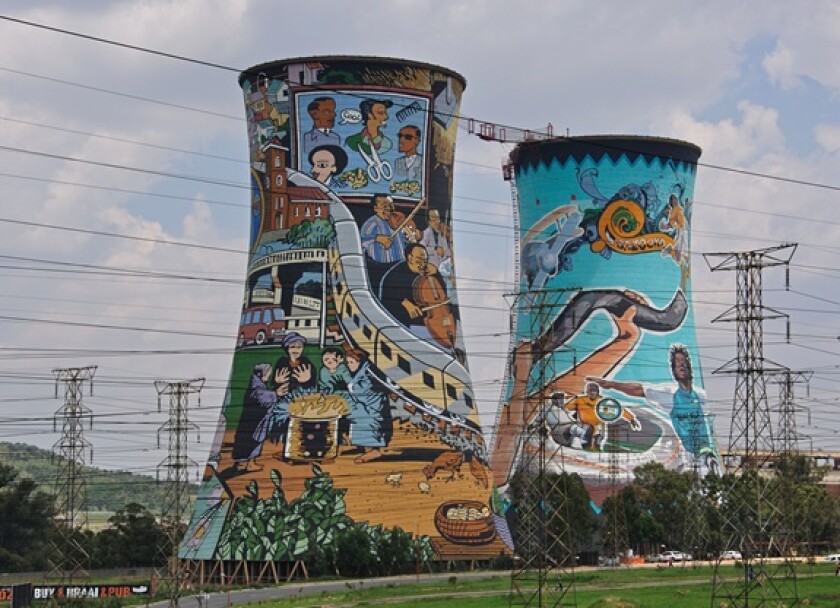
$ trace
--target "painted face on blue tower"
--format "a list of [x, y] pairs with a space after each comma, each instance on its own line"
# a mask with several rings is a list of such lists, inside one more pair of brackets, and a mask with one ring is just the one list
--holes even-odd
[[675, 380], [684, 388], [690, 388], [692, 384], [693, 378], [690, 359], [683, 352], [676, 352], [673, 356], [672, 370]]

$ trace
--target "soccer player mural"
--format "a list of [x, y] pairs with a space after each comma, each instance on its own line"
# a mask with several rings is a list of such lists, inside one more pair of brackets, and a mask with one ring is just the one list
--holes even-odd
[[654, 460], [677, 470], [720, 471], [720, 458], [705, 400], [695, 339], [690, 293], [690, 227], [694, 178], [700, 150], [692, 144], [663, 138], [589, 136], [519, 144], [512, 155], [521, 231], [521, 293], [517, 306], [511, 370], [504, 402], [498, 417], [491, 462], [496, 484], [503, 488], [517, 469], [517, 461], [528, 446], [526, 428], [536, 420], [538, 403], [550, 402], [548, 441], [562, 449], [563, 462], [552, 465], [581, 475], [596, 503], [610, 490], [606, 473], [611, 453], [618, 453], [619, 478], [632, 479], [632, 468]]
[[238, 340], [220, 423], [181, 553], [184, 558], [222, 562], [305, 562], [351, 526], [363, 527], [373, 536], [399, 526], [414, 537], [418, 549], [429, 559], [490, 558], [504, 550], [490, 508], [491, 480], [489, 461], [466, 364], [451, 251], [451, 193], [458, 104], [466, 82], [456, 73], [432, 65], [381, 58], [319, 57], [262, 64], [242, 73], [251, 156], [252, 218], [250, 253]]

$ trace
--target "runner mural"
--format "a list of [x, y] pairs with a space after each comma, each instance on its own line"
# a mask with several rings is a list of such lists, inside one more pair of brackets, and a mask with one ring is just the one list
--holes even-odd
[[180, 556], [200, 560], [304, 561], [350, 526], [364, 526], [373, 536], [397, 526], [410, 534], [431, 559], [494, 557], [503, 549], [490, 508], [491, 473], [465, 357], [452, 253], [451, 192], [458, 105], [465, 80], [450, 70], [424, 64], [376, 58], [321, 58], [282, 61], [256, 66], [240, 75], [246, 108], [251, 159], [252, 219], [250, 254], [237, 346], [219, 427]]
[[519, 144], [512, 155], [520, 224], [521, 281], [510, 375], [504, 402], [498, 417], [492, 463], [496, 484], [503, 487], [515, 470], [523, 450], [534, 449], [521, 439], [526, 425], [534, 422], [537, 402], [550, 401], [548, 441], [561, 450], [566, 471], [581, 474], [596, 503], [608, 492], [610, 453], [618, 453], [619, 480], [630, 481], [634, 467], [655, 460], [678, 470], [720, 471], [720, 460], [711, 420], [706, 410], [691, 305], [690, 227], [695, 172], [700, 149], [689, 143], [659, 138], [594, 136]]

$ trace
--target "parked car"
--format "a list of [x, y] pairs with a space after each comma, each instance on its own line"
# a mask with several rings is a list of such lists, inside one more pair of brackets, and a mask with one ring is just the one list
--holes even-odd
[[689, 561], [693, 561], [693, 555], [674, 550], [669, 550], [659, 554], [657, 562], [663, 563]]
[[823, 558], [823, 562], [840, 562], [840, 554], [832, 554]]
[[720, 558], [722, 560], [742, 560], [742, 556], [741, 551], [729, 550], [721, 553]]

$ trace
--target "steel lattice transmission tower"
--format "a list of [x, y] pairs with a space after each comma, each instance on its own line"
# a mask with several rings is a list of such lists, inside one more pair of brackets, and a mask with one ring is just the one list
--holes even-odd
[[[692, 554], [696, 560], [707, 553], [707, 549], [709, 534], [708, 524], [706, 516], [706, 496], [703, 486], [703, 477], [708, 471], [704, 466], [704, 460], [702, 456], [693, 453], [689, 453], [692, 479], [688, 499], [686, 516], [683, 524], [682, 545], [683, 552]], [[712, 437], [712, 415], [698, 412], [689, 414], [689, 433], [692, 445], [698, 445], [700, 437]]]
[[[623, 472], [626, 467], [622, 467], [622, 449], [621, 444], [617, 437], [610, 437], [608, 457], [608, 472], [609, 495], [613, 501], [612, 508], [608, 515], [609, 519], [602, 532], [602, 542], [604, 550], [612, 560], [611, 565], [618, 566], [620, 562], [620, 558], [629, 545], [627, 530], [624, 502], [621, 492], [627, 481], [621, 479]], [[619, 431], [613, 431], [617, 435]]]
[[799, 440], [806, 437], [797, 432], [796, 414], [806, 408], [797, 406], [795, 400], [795, 384], [805, 384], [807, 388], [814, 371], [802, 371], [784, 370], [771, 377], [771, 381], [779, 386], [779, 398], [777, 442], [776, 448], [781, 455], [794, 455], [800, 452]]
[[205, 382], [204, 377], [185, 381], [156, 381], [155, 385], [158, 395], [158, 411], [162, 410], [161, 397], [169, 395], [169, 418], [158, 430], [158, 449], [162, 432], [168, 434], [168, 455], [158, 464], [158, 480], [162, 470], [165, 474], [165, 494], [160, 519], [166, 530], [166, 542], [159, 545], [159, 559], [167, 564], [164, 571], [158, 573], [159, 580], [164, 580], [168, 583], [169, 607], [178, 607], [183, 588], [190, 580], [190, 575], [178, 554], [180, 541], [190, 513], [189, 480], [189, 470], [198, 468], [197, 463], [190, 459], [187, 452], [188, 436], [191, 431], [199, 432], [199, 427], [189, 421], [189, 395], [198, 394], [197, 406], [200, 405], [200, 394]]
[[56, 514], [54, 520], [56, 534], [52, 544], [50, 559], [51, 567], [48, 577], [71, 583], [80, 579], [89, 579], [90, 553], [86, 545], [84, 532], [87, 528], [87, 484], [84, 468], [88, 451], [92, 455], [91, 443], [84, 438], [83, 422], [86, 417], [92, 427], [92, 412], [82, 401], [84, 384], [88, 383], [92, 395], [95, 367], [53, 369], [56, 382], [56, 397], [59, 397], [59, 385], [64, 385], [64, 403], [54, 414], [54, 431], [60, 418], [62, 427], [62, 437], [53, 445], [53, 456], [57, 461], [54, 491]]
[[797, 406], [795, 400], [795, 384], [805, 384], [807, 389], [813, 371], [804, 371], [785, 370], [770, 377], [770, 381], [779, 387], [778, 421], [776, 437], [776, 472], [784, 518], [785, 526], [790, 540], [789, 545], [800, 555], [812, 555], [812, 538], [809, 532], [810, 528], [806, 523], [810, 518], [810, 502], [806, 500], [797, 492], [797, 486], [804, 481], [812, 481], [811, 472], [802, 460], [798, 458], [800, 450], [799, 441], [805, 437], [798, 434], [796, 423], [796, 414], [803, 409]]
[[[766, 392], [766, 376], [788, 369], [764, 358], [763, 321], [772, 319], [787, 318], [786, 314], [763, 305], [763, 269], [788, 265], [797, 247], [793, 243], [753, 251], [703, 254], [712, 272], [727, 270], [736, 272], [736, 304], [712, 322], [736, 322], [737, 356], [712, 373], [736, 375], [736, 381], [729, 440], [728, 459], [736, 459], [737, 465], [728, 487], [724, 490], [720, 507], [724, 519], [725, 549], [740, 551], [743, 556], [741, 577], [730, 578], [731, 567], [717, 561], [712, 592], [712, 606], [724, 604], [731, 608], [799, 606], [794, 563], [789, 558], [790, 531], [785, 525], [783, 497], [778, 483], [763, 472], [766, 464], [774, 453], [775, 444]], [[767, 559], [778, 554], [780, 559]]]
[[[511, 483], [520, 485], [515, 494], [516, 524], [515, 529], [516, 555], [511, 580], [510, 606], [539, 607], [576, 606], [574, 582], [574, 565], [575, 553], [572, 543], [571, 527], [567, 515], [567, 489], [564, 478], [555, 471], [563, 468], [562, 446], [552, 438], [553, 425], [557, 424], [558, 417], [551, 411], [555, 408], [562, 408], [564, 396], [559, 393], [547, 396], [542, 389], [555, 374], [552, 352], [531, 351], [531, 374], [540, 390], [534, 392], [525, 387], [526, 411], [533, 413], [522, 422], [524, 426], [519, 445], [520, 458], [516, 472]], [[517, 296], [526, 299], [533, 327], [530, 335], [540, 335], [548, 325], [552, 308], [549, 291], [532, 292]]]

